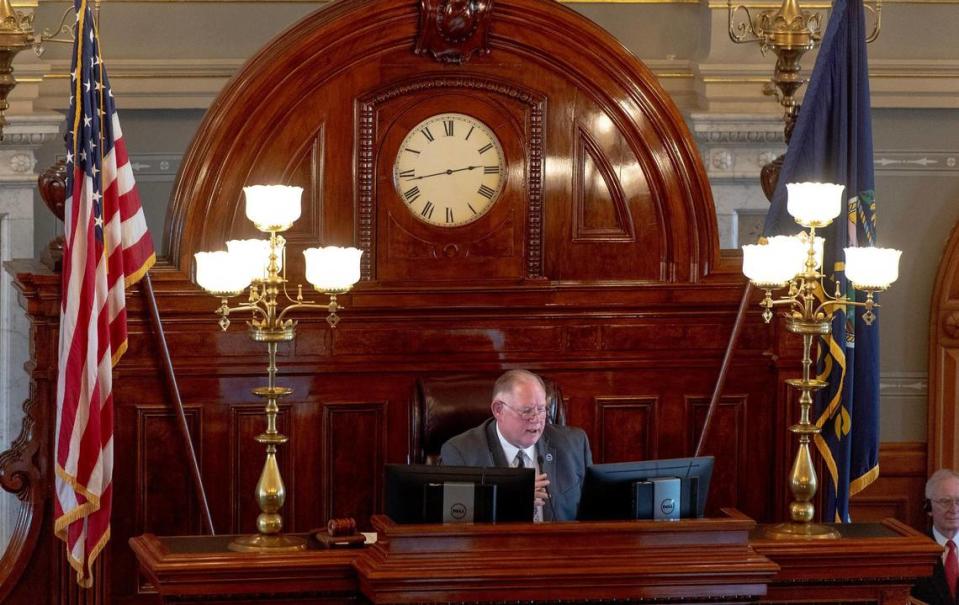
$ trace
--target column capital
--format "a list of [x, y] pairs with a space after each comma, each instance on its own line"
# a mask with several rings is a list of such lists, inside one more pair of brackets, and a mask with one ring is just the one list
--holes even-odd
[[34, 187], [38, 173], [36, 163], [35, 151], [43, 145], [54, 140], [60, 136], [60, 129], [64, 119], [62, 114], [50, 112], [46, 113], [26, 115], [7, 115], [8, 124], [4, 128], [3, 139], [0, 143], [0, 188], [21, 187], [28, 183]]

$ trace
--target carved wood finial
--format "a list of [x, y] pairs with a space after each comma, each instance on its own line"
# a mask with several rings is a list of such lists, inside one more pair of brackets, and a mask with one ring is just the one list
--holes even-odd
[[[38, 186], [41, 197], [48, 208], [60, 221], [64, 220], [66, 189], [66, 161], [62, 159], [50, 167], [38, 177]], [[64, 241], [63, 236], [58, 236], [49, 243], [40, 261], [55, 272], [61, 272]]]
[[492, 12], [493, 0], [420, 0], [419, 30], [414, 51], [417, 55], [429, 54], [438, 61], [446, 63], [466, 63], [477, 53], [484, 55], [491, 53], [488, 43], [489, 26]]

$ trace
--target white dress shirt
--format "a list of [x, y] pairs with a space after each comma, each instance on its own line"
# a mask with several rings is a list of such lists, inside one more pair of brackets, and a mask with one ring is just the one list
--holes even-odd
[[[517, 454], [521, 449], [507, 441], [500, 430], [497, 423], [496, 428], [497, 436], [505, 455], [505, 457], [511, 467], [516, 467], [516, 458]], [[535, 452], [535, 444], [527, 448], [521, 448], [529, 462], [528, 468], [533, 468], [537, 475], [541, 473]], [[534, 505], [534, 514], [533, 518], [534, 522], [542, 522], [543, 518], [542, 507]]]
[[[944, 535], [933, 525], [932, 534], [933, 532], [933, 537], [938, 544], [943, 547], [942, 559], [945, 565], [945, 558], [948, 552], [946, 546], [946, 542], [951, 539]], [[959, 546], [959, 535], [953, 536], [952, 540]]]
[[[515, 461], [517, 453], [520, 449], [507, 441], [501, 432], [497, 423], [496, 428], [496, 432], [507, 461], [511, 467], [515, 467]], [[539, 470], [535, 452], [535, 444], [527, 448], [522, 448], [529, 462], [528, 468], [534, 468], [536, 473], [539, 474]]]

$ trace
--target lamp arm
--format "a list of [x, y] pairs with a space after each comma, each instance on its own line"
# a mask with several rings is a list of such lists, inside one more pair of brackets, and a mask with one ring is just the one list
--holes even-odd
[[238, 305], [234, 307], [230, 307], [224, 303], [218, 310], [218, 313], [225, 316], [235, 312], [250, 311], [261, 316], [264, 320], [268, 319], [268, 312], [257, 304], [248, 304]]
[[[332, 310], [332, 303], [323, 304], [310, 301], [297, 302], [293, 301], [294, 304], [289, 305], [281, 311], [277, 318], [277, 322], [282, 322], [288, 313], [300, 309], [321, 309], [330, 312]], [[337, 307], [337, 309], [342, 309], [342, 307]]]
[[67, 25], [68, 20], [75, 14], [72, 5], [65, 9], [60, 22], [55, 29], [43, 29], [35, 38], [33, 42], [33, 48], [35, 53], [38, 57], [42, 56], [45, 50], [43, 45], [48, 42], [67, 44], [72, 44], [75, 42], [72, 24]]
[[[727, 0], [728, 14], [728, 33], [730, 38], [733, 42], [738, 44], [749, 43], [760, 39], [760, 36], [756, 33], [752, 15], [747, 7], [743, 5], [738, 5], [734, 7], [731, 0]], [[741, 11], [745, 14], [745, 20], [736, 21], [736, 15]]]
[[816, 314], [822, 313], [826, 313], [828, 309], [842, 307], [856, 307], [868, 309], [880, 308], [879, 303], [874, 302], [870, 292], [866, 301], [861, 302], [848, 299], [844, 297], [840, 299], [830, 300], [825, 301], [818, 306], [815, 311]]
[[781, 297], [783, 298], [773, 299], [767, 302], [768, 306], [772, 307], [785, 305], [789, 305], [793, 307], [798, 309], [802, 309], [803, 305], [801, 301], [797, 298], [793, 297]]
[[290, 303], [297, 304], [321, 304], [311, 300], [304, 300], [302, 293], [302, 284], [298, 284], [297, 289], [297, 293], [296, 298], [291, 297], [288, 292], [284, 282], [283, 289], [283, 293], [286, 298]]
[[866, 44], [871, 43], [878, 38], [881, 28], [881, 0], [875, 0], [875, 4], [864, 3], [864, 9], [870, 12], [872, 12], [875, 17], [875, 22], [872, 31], [866, 36]]

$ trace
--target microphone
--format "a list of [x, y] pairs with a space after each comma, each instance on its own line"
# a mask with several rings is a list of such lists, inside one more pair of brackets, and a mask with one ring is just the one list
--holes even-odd
[[[544, 489], [546, 492], [547, 497], [546, 502], [550, 509], [552, 519], [551, 520], [555, 521], [556, 517], [555, 510], [552, 503], [552, 498], [548, 486], [544, 486]], [[544, 459], [542, 454], [537, 454], [537, 466], [542, 473], [544, 469]]]

